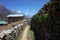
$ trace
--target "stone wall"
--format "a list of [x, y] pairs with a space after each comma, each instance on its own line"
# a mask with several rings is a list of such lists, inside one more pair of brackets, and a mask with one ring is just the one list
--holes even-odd
[[[33, 30], [35, 35], [35, 40], [60, 40], [60, 0], [50, 0], [50, 2], [48, 2], [40, 9], [36, 15], [34, 15], [31, 21], [31, 30]], [[47, 14], [48, 14], [48, 15], [47, 16]]]
[[20, 33], [24, 28], [27, 24], [28, 23], [22, 23], [18, 25], [13, 28], [11, 28], [7, 30], [3, 30], [0, 34], [0, 40], [15, 40], [18, 36]]

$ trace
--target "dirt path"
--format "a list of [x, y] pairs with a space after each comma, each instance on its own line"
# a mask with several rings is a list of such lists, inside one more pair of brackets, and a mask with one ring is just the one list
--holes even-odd
[[23, 33], [21, 40], [27, 40], [27, 33], [29, 28], [28, 24], [24, 32]]

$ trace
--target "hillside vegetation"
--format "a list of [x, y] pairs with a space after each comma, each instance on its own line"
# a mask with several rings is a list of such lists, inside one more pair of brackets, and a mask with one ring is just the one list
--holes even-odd
[[39, 10], [37, 14], [32, 17], [31, 24], [31, 30], [33, 30], [35, 35], [35, 40], [60, 40], [60, 35], [59, 37], [60, 31], [60, 10], [59, 12], [60, 8], [60, 0], [50, 0], [50, 2], [48, 2]]

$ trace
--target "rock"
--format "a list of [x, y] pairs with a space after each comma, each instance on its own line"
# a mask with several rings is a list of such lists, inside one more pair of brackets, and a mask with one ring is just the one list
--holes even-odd
[[25, 28], [24, 27], [23, 24], [24, 26], [23, 22], [22, 24], [20, 24], [14, 27], [7, 30], [2, 31], [0, 34], [0, 40], [14, 40], [14, 38], [16, 38], [20, 33], [21, 29]]

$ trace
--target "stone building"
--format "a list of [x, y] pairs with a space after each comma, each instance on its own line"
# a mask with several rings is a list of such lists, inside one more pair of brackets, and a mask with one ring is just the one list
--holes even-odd
[[22, 14], [12, 14], [7, 16], [8, 18], [8, 23], [14, 25], [16, 25], [22, 23], [24, 19], [24, 15]]

